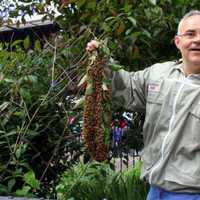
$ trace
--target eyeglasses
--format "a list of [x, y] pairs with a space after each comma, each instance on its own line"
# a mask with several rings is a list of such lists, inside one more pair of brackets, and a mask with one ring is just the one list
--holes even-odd
[[200, 33], [199, 33], [195, 31], [188, 31], [188, 32], [181, 34], [176, 35], [182, 37], [183, 37], [187, 39], [195, 39], [193, 38], [197, 37], [198, 33], [199, 35]]

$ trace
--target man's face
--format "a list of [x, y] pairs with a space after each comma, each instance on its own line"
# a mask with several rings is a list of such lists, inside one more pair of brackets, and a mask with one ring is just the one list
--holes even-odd
[[175, 43], [177, 47], [180, 51], [182, 55], [183, 61], [186, 66], [186, 67], [195, 66], [199, 66], [200, 69], [200, 15], [195, 15], [190, 17], [189, 17], [184, 20], [180, 28], [180, 30], [179, 35], [175, 36]]

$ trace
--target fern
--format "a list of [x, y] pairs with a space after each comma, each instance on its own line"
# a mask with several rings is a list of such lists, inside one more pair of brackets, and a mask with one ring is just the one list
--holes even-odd
[[68, 199], [73, 197], [76, 200], [100, 200], [104, 199], [113, 200], [130, 200], [134, 199], [139, 200], [145, 200], [147, 191], [147, 188], [143, 181], [139, 180], [141, 166], [141, 162], [137, 163], [134, 168], [130, 168], [123, 172], [116, 172], [110, 168], [109, 164], [94, 162], [94, 161], [86, 164], [80, 163], [77, 165], [75, 165], [64, 173], [59, 184], [56, 189], [57, 191], [58, 199], [61, 200]]

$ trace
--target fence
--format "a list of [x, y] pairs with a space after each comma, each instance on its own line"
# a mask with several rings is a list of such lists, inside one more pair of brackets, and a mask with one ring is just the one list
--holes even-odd
[[[121, 139], [117, 145], [113, 145], [114, 141], [111, 141], [111, 147], [109, 153], [109, 159], [110, 163], [114, 165], [115, 170], [120, 171], [121, 171], [129, 167], [133, 167], [134, 166], [136, 161], [139, 160], [140, 160], [140, 152], [138, 152], [134, 149], [129, 148], [129, 146], [124, 143]], [[75, 141], [81, 142], [79, 143], [83, 144], [83, 139], [82, 141], [81, 135], [80, 133], [72, 135], [74, 136], [71, 137], [77, 140]]]

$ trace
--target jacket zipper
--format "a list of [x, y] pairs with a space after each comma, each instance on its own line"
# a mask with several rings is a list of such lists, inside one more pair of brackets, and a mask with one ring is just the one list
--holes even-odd
[[172, 115], [170, 119], [168, 132], [165, 136], [162, 143], [161, 150], [161, 157], [159, 161], [155, 164], [150, 173], [149, 178], [149, 184], [152, 184], [152, 178], [153, 174], [155, 171], [160, 165], [164, 159], [164, 152], [166, 144], [166, 142], [168, 138], [172, 131], [173, 123], [176, 116], [176, 107], [178, 99], [180, 95], [182, 88], [183, 90], [184, 84], [185, 83], [182, 83], [174, 99], [172, 110]]

